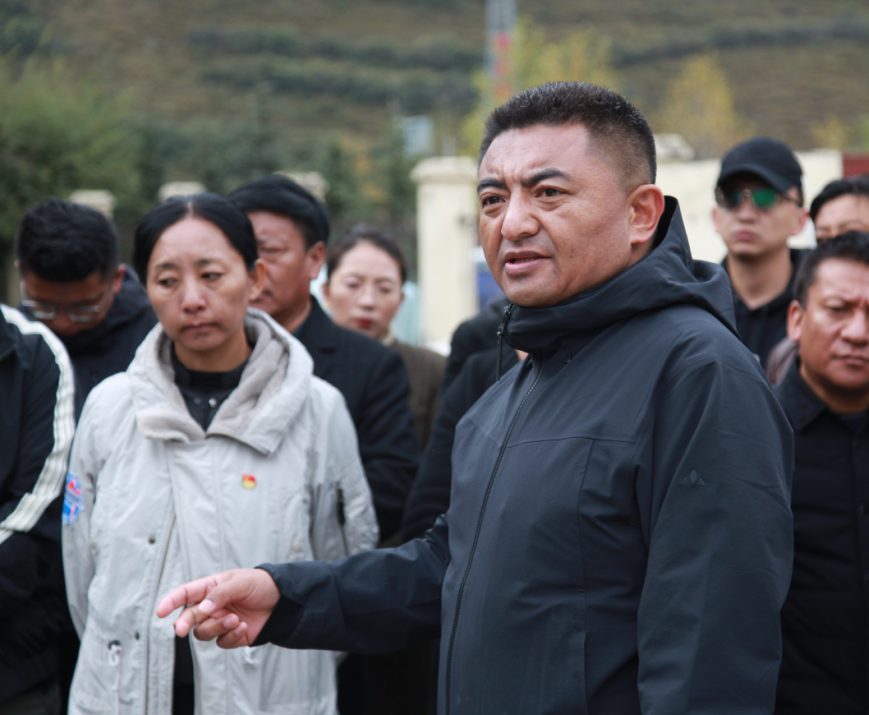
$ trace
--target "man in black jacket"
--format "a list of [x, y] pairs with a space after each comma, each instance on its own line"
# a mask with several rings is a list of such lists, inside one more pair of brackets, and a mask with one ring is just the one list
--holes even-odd
[[801, 231], [807, 219], [807, 214], [803, 207], [802, 170], [794, 153], [784, 142], [768, 137], [756, 137], [735, 146], [724, 155], [715, 191], [716, 207], [713, 211], [713, 221], [728, 250], [722, 265], [726, 268], [732, 285], [737, 330], [741, 339], [765, 367], [769, 352], [785, 335], [786, 316], [792, 297], [794, 276], [804, 252], [788, 248], [788, 239]]
[[451, 508], [425, 536], [393, 550], [365, 553], [331, 564], [315, 562], [229, 572], [179, 588], [159, 605], [159, 615], [191, 603], [175, 624], [182, 636], [197, 622], [197, 638], [216, 637], [224, 647], [255, 643], [384, 652], [421, 637], [441, 636], [439, 702], [440, 714], [545, 713], [770, 713], [773, 709], [781, 648], [779, 614], [789, 580], [793, 538], [789, 501], [793, 434], [757, 362], [734, 335], [732, 298], [722, 268], [692, 260], [677, 204], [654, 186], [655, 158], [651, 128], [639, 112], [615, 92], [583, 83], [554, 83], [524, 91], [494, 111], [487, 122], [479, 170], [480, 238], [493, 275], [512, 302], [503, 337], [529, 356], [488, 391], [461, 420], [456, 433]]
[[382, 539], [387, 539], [398, 532], [406, 499], [417, 468], [419, 453], [409, 405], [409, 380], [400, 356], [371, 338], [335, 325], [310, 294], [310, 281], [317, 277], [325, 259], [329, 222], [323, 205], [308, 191], [287, 177], [274, 175], [250, 181], [234, 190], [228, 198], [249, 216], [254, 228], [260, 257], [267, 267], [266, 285], [256, 304], [300, 340], [313, 358], [315, 375], [335, 386], [343, 395], [357, 431], [361, 459], [372, 493]]
[[71, 365], [59, 340], [43, 325], [29, 321], [17, 310], [0, 305], [0, 489], [0, 603], [8, 616], [0, 634], [0, 713], [22, 712], [55, 715], [61, 711], [61, 697], [58, 683], [59, 657], [58, 639], [67, 616], [60, 545], [61, 491], [67, 471], [67, 459], [73, 436], [73, 378]]
[[869, 708], [869, 475], [869, 233], [849, 232], [821, 244], [801, 265], [789, 314], [788, 333], [801, 350], [776, 392], [795, 431], [796, 451], [792, 504], [795, 528], [794, 574], [782, 614], [783, 657], [776, 712], [782, 715], [808, 715], [817, 713], [864, 714]]
[[112, 223], [104, 216], [92, 208], [53, 197], [28, 209], [18, 227], [15, 238], [16, 264], [21, 275], [22, 295], [21, 309], [27, 316], [44, 323], [60, 338], [69, 354], [75, 373], [75, 414], [77, 418], [91, 389], [109, 376], [126, 370], [142, 340], [156, 323], [156, 318], [144, 290], [130, 270], [118, 263], [118, 238]]

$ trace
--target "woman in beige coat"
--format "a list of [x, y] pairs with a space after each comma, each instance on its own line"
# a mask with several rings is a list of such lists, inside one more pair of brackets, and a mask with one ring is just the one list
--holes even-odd
[[268, 713], [335, 715], [335, 653], [288, 650], [267, 646], [230, 653], [192, 639], [176, 640], [170, 621], [155, 618], [155, 606], [174, 584], [221, 570], [267, 562], [336, 558], [376, 545], [377, 530], [370, 494], [360, 464], [353, 425], [339, 392], [312, 375], [312, 360], [299, 342], [263, 313], [247, 307], [262, 285], [264, 273], [248, 218], [221, 197], [207, 194], [165, 202], [151, 210], [136, 231], [134, 261], [160, 322], [143, 342], [128, 370], [103, 382], [88, 397], [75, 440], [66, 492], [68, 518], [62, 532], [69, 604], [82, 644], [71, 693], [69, 713], [202, 714]]

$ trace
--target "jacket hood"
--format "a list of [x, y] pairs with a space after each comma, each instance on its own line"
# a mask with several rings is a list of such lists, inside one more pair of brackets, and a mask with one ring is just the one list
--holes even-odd
[[86, 352], [99, 352], [103, 347], [109, 349], [114, 339], [113, 333], [119, 328], [138, 319], [144, 312], [152, 310], [146, 292], [128, 267], [124, 274], [121, 290], [115, 296], [110, 309], [105, 318], [91, 330], [86, 330], [72, 336], [59, 336], [70, 355]]
[[[264, 312], [251, 308], [245, 319], [245, 330], [253, 349], [238, 385], [221, 406], [208, 429], [207, 434], [226, 436], [241, 442], [266, 455], [274, 453], [308, 396], [313, 372], [313, 361], [300, 342], [288, 333]], [[158, 440], [189, 442], [204, 439], [206, 434], [189, 413], [181, 393], [175, 382], [171, 359], [171, 342], [159, 322], [141, 344], [127, 372], [139, 431], [146, 437]]]
[[653, 250], [639, 261], [600, 286], [582, 292], [554, 306], [543, 308], [513, 307], [503, 326], [504, 337], [513, 348], [533, 353], [550, 350], [571, 339], [598, 332], [616, 322], [628, 319], [639, 313], [658, 310], [678, 304], [693, 304], [709, 312], [736, 335], [733, 301], [729, 280], [724, 269], [715, 264], [693, 260], [677, 200], [666, 196], [665, 210], [656, 232]]

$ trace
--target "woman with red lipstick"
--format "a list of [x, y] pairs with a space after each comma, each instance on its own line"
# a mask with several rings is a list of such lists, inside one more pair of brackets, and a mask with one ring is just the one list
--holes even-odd
[[180, 578], [195, 578], [219, 569], [286, 560], [332, 560], [376, 545], [378, 534], [370, 492], [360, 462], [353, 425], [341, 394], [312, 374], [313, 362], [301, 344], [266, 314], [248, 306], [262, 288], [265, 276], [250, 220], [227, 200], [211, 193], [164, 202], [145, 215], [135, 234], [134, 263], [159, 321], [140, 347], [128, 370], [103, 382], [87, 398], [75, 441], [66, 493], [70, 508], [63, 535], [64, 563], [70, 607], [82, 644], [71, 692], [69, 713], [113, 712], [178, 715], [283, 712], [337, 715], [335, 684], [336, 653], [320, 651], [289, 652], [269, 645], [228, 656], [198, 641], [177, 638], [171, 627], [155, 616], [156, 603]]
[[334, 322], [340, 326], [360, 332], [382, 342], [399, 353], [405, 363], [411, 383], [410, 406], [414, 416], [414, 424], [421, 448], [425, 447], [438, 406], [441, 380], [446, 362], [444, 357], [430, 350], [400, 342], [392, 334], [390, 326], [403, 300], [402, 288], [407, 276], [406, 262], [400, 249], [393, 239], [385, 233], [372, 228], [357, 226], [341, 238], [332, 249], [327, 261], [328, 280], [322, 289]]

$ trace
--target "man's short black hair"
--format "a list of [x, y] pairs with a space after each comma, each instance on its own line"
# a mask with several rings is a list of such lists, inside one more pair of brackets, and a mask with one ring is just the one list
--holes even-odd
[[154, 207], [142, 218], [135, 232], [134, 241], [133, 264], [140, 280], [143, 284], [147, 284], [147, 269], [154, 247], [162, 234], [171, 226], [188, 217], [199, 218], [212, 224], [224, 234], [232, 246], [241, 256], [248, 271], [252, 271], [258, 257], [257, 245], [252, 226], [246, 215], [224, 197], [213, 193], [202, 193], [190, 196], [170, 198]]
[[619, 94], [609, 89], [584, 82], [551, 82], [521, 92], [493, 111], [486, 121], [479, 157], [481, 163], [495, 138], [507, 131], [538, 126], [582, 125], [588, 130], [593, 140], [603, 153], [618, 162], [626, 185], [637, 185], [654, 182], [656, 178], [656, 152], [652, 129], [642, 113]]
[[44, 280], [65, 283], [83, 280], [95, 272], [99, 272], [106, 279], [111, 277], [118, 265], [118, 237], [112, 222], [100, 212], [92, 208], [56, 197], [52, 197], [29, 208], [18, 225], [14, 239], [14, 251], [22, 274], [32, 273]]
[[817, 216], [824, 204], [845, 195], [863, 196], [869, 199], [869, 173], [854, 177], [848, 177], [835, 180], [827, 184], [814, 199], [810, 206], [810, 216], [814, 224]]
[[361, 242], [365, 241], [382, 250], [396, 262], [399, 272], [402, 284], [407, 280], [407, 262], [400, 248], [393, 238], [385, 232], [378, 229], [360, 224], [355, 226], [340, 238], [330, 252], [326, 262], [327, 274], [329, 280], [339, 266], [344, 256]]
[[324, 205], [309, 191], [288, 177], [279, 174], [275, 174], [248, 181], [237, 188], [228, 195], [228, 199], [243, 212], [266, 211], [284, 216], [292, 220], [304, 237], [308, 249], [320, 242], [327, 243], [330, 231], [329, 221]]
[[823, 242], [803, 259], [800, 265], [795, 282], [794, 295], [799, 304], [805, 308], [807, 303], [808, 291], [815, 282], [818, 268], [824, 261], [831, 259], [840, 259], [860, 263], [869, 266], [869, 232], [859, 231], [848, 231], [832, 239]]

